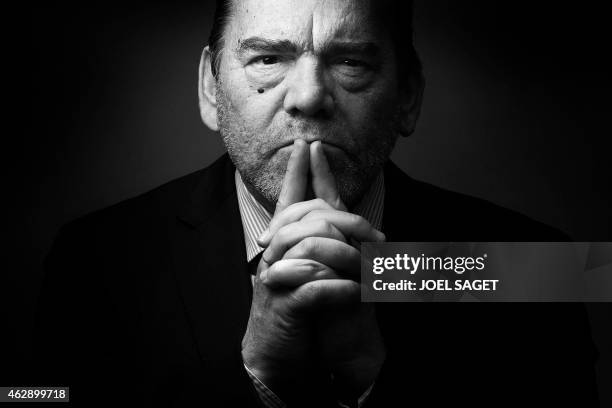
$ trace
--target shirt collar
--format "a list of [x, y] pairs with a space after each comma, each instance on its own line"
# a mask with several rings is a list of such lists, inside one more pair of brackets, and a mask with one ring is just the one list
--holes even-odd
[[[247, 258], [247, 263], [254, 258], [265, 249], [257, 245], [256, 238], [260, 236], [267, 227], [271, 220], [272, 216], [252, 195], [248, 190], [243, 181], [237, 169], [235, 172], [235, 181], [239, 206], [244, 233]], [[384, 175], [382, 170], [362, 199], [352, 212], [365, 218], [375, 228], [381, 230], [384, 205], [384, 194], [385, 196]]]

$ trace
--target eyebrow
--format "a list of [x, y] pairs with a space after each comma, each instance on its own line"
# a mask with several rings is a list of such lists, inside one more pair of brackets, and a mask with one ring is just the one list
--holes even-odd
[[372, 42], [365, 42], [353, 41], [341, 42], [333, 41], [324, 46], [324, 52], [334, 55], [339, 54], [359, 54], [371, 56], [373, 57], [379, 55], [381, 50], [379, 46]]
[[[276, 54], [285, 54], [296, 53], [300, 47], [296, 44], [288, 40], [277, 40], [260, 37], [250, 37], [240, 41], [236, 51], [240, 57], [249, 52], [262, 52]], [[380, 47], [372, 42], [350, 41], [333, 41], [324, 45], [322, 52], [330, 54], [362, 54], [375, 57], [380, 53]]]
[[238, 55], [241, 56], [249, 52], [258, 52], [277, 53], [284, 54], [297, 52], [297, 45], [288, 40], [275, 40], [258, 37], [251, 37], [240, 41], [237, 50]]

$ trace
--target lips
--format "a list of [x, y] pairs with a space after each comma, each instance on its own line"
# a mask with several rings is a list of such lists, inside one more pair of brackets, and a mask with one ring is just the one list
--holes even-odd
[[[335, 143], [329, 141], [318, 139], [301, 139], [304, 140], [307, 144], [311, 144], [313, 142], [317, 141], [321, 141], [321, 142], [324, 148], [326, 146], [330, 146], [344, 151], [343, 147]], [[282, 149], [282, 148], [290, 146], [294, 144], [294, 140], [290, 140], [283, 144], [278, 147], [278, 149]]]
[[[319, 138], [303, 138], [304, 141], [309, 144], [317, 140], [322, 142], [322, 146], [326, 154], [333, 155], [334, 158], [340, 159], [344, 160], [346, 158], [350, 161], [354, 163], [360, 163], [359, 157], [352, 153], [352, 151], [344, 147], [340, 144], [326, 140], [323, 140]], [[289, 140], [270, 151], [267, 157], [270, 158], [282, 149], [290, 147], [294, 144], [294, 140]]]

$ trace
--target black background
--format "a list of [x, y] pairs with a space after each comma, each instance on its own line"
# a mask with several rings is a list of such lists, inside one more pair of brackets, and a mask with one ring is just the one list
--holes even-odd
[[[197, 105], [197, 68], [202, 47], [206, 45], [214, 4], [202, 1], [178, 5], [96, 2], [80, 5], [34, 5], [27, 11], [29, 32], [25, 36], [25, 65], [31, 71], [22, 88], [26, 101], [18, 106], [26, 115], [21, 127], [25, 132], [17, 149], [9, 149], [7, 179], [16, 184], [16, 193], [10, 195], [13, 208], [7, 218], [8, 234], [13, 242], [5, 275], [11, 328], [7, 332], [17, 333], [17, 345], [10, 354], [19, 359], [22, 373], [9, 373], [7, 385], [27, 380], [34, 304], [41, 278], [40, 264], [60, 226], [68, 220], [138, 194], [209, 164], [224, 151], [219, 136], [207, 130], [200, 120]], [[411, 176], [456, 191], [484, 198], [559, 228], [578, 241], [611, 241], [612, 175], [610, 166], [609, 95], [609, 36], [603, 2], [551, 3], [424, 1], [416, 1], [416, 44], [424, 63], [427, 85], [421, 120], [413, 138], [400, 140], [392, 159]], [[603, 356], [598, 371], [600, 384], [612, 383], [610, 305], [589, 305], [596, 342]], [[612, 395], [601, 386], [602, 403], [612, 406]], [[20, 33], [8, 41], [22, 41]]]

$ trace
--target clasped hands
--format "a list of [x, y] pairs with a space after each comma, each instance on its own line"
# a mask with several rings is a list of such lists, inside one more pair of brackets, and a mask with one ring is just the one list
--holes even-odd
[[[385, 349], [376, 319], [373, 304], [360, 303], [360, 252], [351, 242], [384, 241], [386, 237], [362, 217], [348, 212], [340, 197], [334, 177], [319, 141], [308, 144], [302, 140], [295, 140], [273, 218], [268, 228], [257, 242], [265, 249], [254, 280], [252, 305], [246, 331], [242, 341], [242, 356], [245, 363], [254, 374], [283, 400], [291, 395], [311, 393], [315, 390], [308, 387], [322, 377], [332, 375], [341, 395], [357, 398], [374, 383], [385, 357]], [[305, 202], [309, 170], [312, 178], [312, 190], [316, 198]]]

